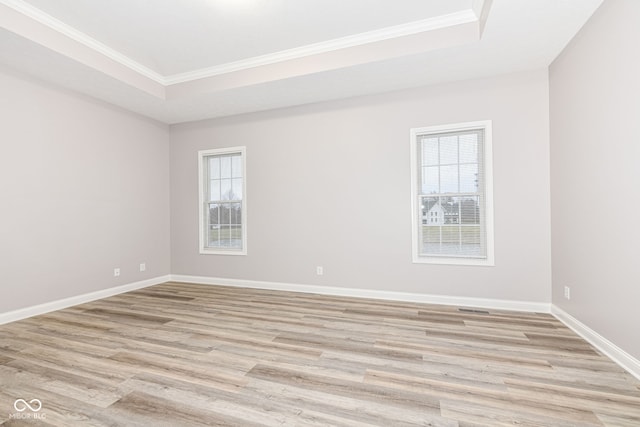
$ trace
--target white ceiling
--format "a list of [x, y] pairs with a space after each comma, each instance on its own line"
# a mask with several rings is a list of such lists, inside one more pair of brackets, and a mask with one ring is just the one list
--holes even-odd
[[0, 62], [5, 70], [27, 74], [106, 101], [166, 123], [175, 123], [289, 106], [537, 68], [547, 67], [604, 0], [205, 0], [0, 0]]

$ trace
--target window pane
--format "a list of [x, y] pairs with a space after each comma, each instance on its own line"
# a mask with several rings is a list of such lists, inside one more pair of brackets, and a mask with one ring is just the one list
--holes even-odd
[[208, 239], [208, 246], [216, 245], [219, 239], [220, 219], [220, 209], [218, 204], [209, 204], [209, 216]]
[[441, 199], [440, 203], [442, 207], [444, 218], [444, 224], [459, 224], [459, 206], [455, 199], [450, 197], [445, 197]]
[[485, 255], [485, 250], [482, 245], [479, 217], [478, 197], [421, 197], [422, 214], [421, 229], [422, 254], [429, 255], [452, 255], [475, 256]]
[[432, 208], [436, 203], [438, 199], [437, 197], [422, 197], [421, 200], [422, 224], [426, 224], [430, 221], [433, 216], [434, 212]]
[[452, 166], [442, 166], [440, 169], [440, 193], [450, 193], [459, 192], [458, 181], [458, 168], [457, 164]]
[[422, 163], [424, 166], [429, 165], [435, 165], [439, 164], [438, 142], [438, 138], [422, 138]]
[[478, 149], [477, 136], [476, 132], [471, 134], [464, 134], [459, 137], [460, 147], [460, 163], [476, 163], [479, 161], [478, 156]]
[[231, 207], [231, 224], [240, 225], [242, 221], [241, 210], [241, 203], [233, 203]]
[[218, 228], [211, 231], [211, 239], [210, 237], [211, 246], [222, 248], [229, 248], [242, 249], [242, 227], [239, 225], [223, 225]]
[[460, 192], [477, 192], [478, 188], [478, 164], [467, 164], [465, 165], [460, 165]]
[[222, 179], [221, 182], [221, 200], [230, 200], [231, 198], [231, 179]]
[[211, 203], [213, 204], [209, 204], [209, 224], [212, 225], [218, 225], [220, 224], [219, 217], [220, 210], [219, 209], [219, 205], [217, 204]]
[[231, 157], [229, 156], [223, 156], [219, 158], [221, 159], [220, 160], [221, 178], [230, 178], [231, 176]]
[[229, 205], [227, 204], [221, 204], [220, 207], [220, 224], [228, 225], [230, 222], [230, 212]]
[[474, 226], [461, 226], [461, 235], [460, 254], [468, 256], [479, 256], [484, 255], [484, 250], [481, 244], [481, 230], [479, 225]]
[[439, 193], [439, 169], [436, 165], [435, 167], [423, 167], [422, 184], [422, 193], [425, 194]]
[[232, 179], [232, 195], [231, 199], [236, 200], [241, 200], [242, 198], [242, 178], [236, 178]]
[[235, 155], [233, 156], [232, 157], [232, 167], [231, 165], [232, 172], [231, 176], [236, 178], [241, 177], [243, 176], [241, 155]]
[[209, 190], [210, 188], [210, 196], [209, 200], [214, 201], [220, 200], [221, 199], [220, 186], [220, 180], [216, 179], [210, 181]]
[[473, 224], [480, 225], [479, 204], [479, 197], [468, 197], [466, 198], [461, 198], [459, 202], [461, 207], [461, 224]]
[[440, 138], [440, 164], [458, 164], [458, 136], [446, 136]]
[[217, 156], [210, 156], [212, 157], [208, 157], [209, 161], [209, 178], [213, 179], [221, 177], [220, 176], [220, 158]]
[[216, 243], [216, 247], [242, 249], [242, 232], [241, 226], [231, 225], [224, 225], [219, 228], [218, 234], [218, 239]]

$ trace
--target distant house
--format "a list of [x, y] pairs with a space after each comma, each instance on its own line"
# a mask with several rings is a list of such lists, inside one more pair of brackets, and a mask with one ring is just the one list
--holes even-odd
[[442, 205], [438, 202], [434, 202], [428, 210], [423, 210], [423, 224], [433, 226], [437, 225], [441, 225], [445, 223], [445, 210]]
[[426, 204], [423, 208], [423, 214], [422, 221], [423, 225], [432, 226], [463, 224], [479, 224], [479, 207], [474, 200], [468, 199], [460, 202], [443, 202], [440, 200], [430, 200], [425, 202]]

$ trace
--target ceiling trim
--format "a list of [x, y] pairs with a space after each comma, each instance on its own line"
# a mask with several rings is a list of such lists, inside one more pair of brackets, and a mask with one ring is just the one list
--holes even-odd
[[420, 33], [476, 22], [479, 18], [472, 8], [448, 14], [379, 29], [276, 52], [193, 71], [166, 76], [160, 74], [65, 23], [22, 0], [0, 0], [0, 3], [33, 20], [81, 44], [147, 78], [166, 87], [175, 84], [184, 83], [248, 69], [330, 52]]
[[192, 81], [247, 69], [334, 51], [401, 37], [478, 21], [478, 17], [473, 10], [469, 9], [449, 14], [361, 33], [294, 48], [207, 68], [165, 77], [165, 84], [170, 85]]
[[156, 82], [166, 86], [165, 77], [160, 74], [137, 62], [80, 31], [68, 25], [35, 7], [21, 0], [0, 0], [1, 3], [41, 24], [42, 24], [87, 47]]

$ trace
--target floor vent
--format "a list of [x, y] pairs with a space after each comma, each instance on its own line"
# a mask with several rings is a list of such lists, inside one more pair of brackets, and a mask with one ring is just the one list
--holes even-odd
[[459, 307], [458, 311], [466, 313], [483, 314], [490, 314], [488, 311], [472, 309], [460, 308]]

